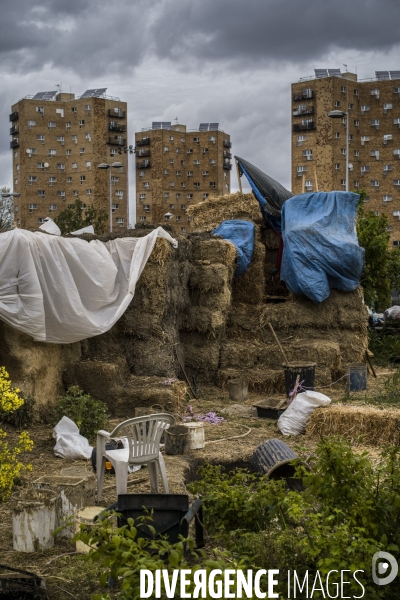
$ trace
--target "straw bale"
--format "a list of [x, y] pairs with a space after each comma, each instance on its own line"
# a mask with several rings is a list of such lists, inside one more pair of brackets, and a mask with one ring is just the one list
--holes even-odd
[[319, 408], [312, 413], [307, 425], [307, 434], [314, 437], [339, 435], [356, 442], [362, 435], [364, 444], [376, 446], [400, 444], [400, 411], [395, 409], [380, 409], [368, 406], [348, 406], [337, 404], [324, 408]]
[[265, 308], [265, 304], [253, 305], [242, 303], [235, 303], [231, 308], [229, 312], [227, 324], [227, 338], [236, 338], [257, 339], [263, 341], [266, 337], [260, 323], [261, 316], [264, 312]]
[[238, 278], [234, 279], [232, 287], [233, 301], [236, 302], [244, 302], [252, 304], [261, 304], [265, 296], [265, 275], [264, 271], [265, 255], [265, 248], [263, 244], [259, 242], [256, 242], [251, 263], [247, 271]]
[[272, 262], [268, 262], [272, 259], [268, 255], [270, 251], [267, 250], [266, 255], [266, 261], [264, 267], [265, 278], [266, 282], [265, 286], [266, 292], [268, 296], [278, 296], [290, 298], [291, 294], [287, 288], [285, 283], [280, 279], [280, 273], [276, 269], [276, 261]]
[[219, 263], [212, 264], [198, 264], [194, 265], [189, 279], [189, 287], [197, 288], [202, 292], [217, 291], [219, 292], [229, 285], [230, 279], [229, 270], [226, 265]]
[[195, 377], [197, 382], [215, 383], [219, 366], [220, 348], [220, 340], [195, 332], [191, 333], [182, 333], [181, 339], [184, 350], [185, 362], [185, 369], [189, 377]]
[[183, 320], [183, 328], [194, 331], [198, 331], [203, 333], [212, 332], [217, 333], [225, 326], [226, 320], [226, 314], [221, 310], [213, 310], [199, 306], [193, 306], [189, 308]]
[[229, 380], [239, 377], [245, 379], [248, 383], [250, 391], [261, 392], [269, 395], [285, 393], [284, 374], [283, 369], [276, 370], [268, 369], [259, 369], [233, 368], [231, 369], [220, 369], [218, 373], [218, 379], [220, 387], [225, 388]]
[[163, 266], [169, 259], [173, 249], [170, 243], [166, 239], [162, 238], [157, 238], [156, 242], [152, 252], [148, 260], [148, 263], [152, 264], [157, 264]]
[[231, 305], [231, 295], [232, 297], [230, 286], [226, 285], [219, 291], [215, 292], [211, 291], [202, 293], [198, 290], [194, 290], [191, 296], [191, 300], [194, 305], [212, 310], [219, 310], [225, 313]]
[[267, 249], [272, 250], [276, 250], [279, 248], [280, 240], [279, 236], [276, 234], [274, 230], [268, 227], [267, 227], [265, 228], [264, 228], [261, 235], [261, 239]]
[[164, 331], [162, 336], [153, 336], [148, 339], [133, 339], [131, 342], [128, 355], [128, 363], [131, 369], [132, 374], [140, 376], [155, 376], [174, 377], [178, 366], [175, 355], [173, 351], [173, 345], [176, 341], [176, 335], [173, 330], [170, 336]]
[[192, 218], [192, 223], [193, 231], [199, 232], [210, 231], [216, 228], [222, 221], [227, 220], [238, 219], [251, 221], [262, 224], [263, 220], [258, 203], [252, 193], [244, 194], [238, 193], [221, 196], [210, 197], [206, 200], [196, 205], [188, 207], [187, 214]]
[[202, 238], [198, 239], [192, 238], [193, 242], [193, 256], [194, 260], [203, 261], [210, 261], [211, 264], [218, 263], [223, 264], [229, 268], [233, 272], [236, 265], [236, 257], [237, 253], [236, 248], [232, 243], [217, 237], [210, 237], [206, 239]]

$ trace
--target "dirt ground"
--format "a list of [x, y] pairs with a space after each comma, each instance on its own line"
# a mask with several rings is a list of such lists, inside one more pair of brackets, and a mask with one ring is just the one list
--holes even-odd
[[[65, 600], [72, 598], [83, 600], [89, 599], [93, 593], [102, 591], [98, 583], [100, 568], [75, 553], [75, 544], [70, 541], [57, 541], [51, 550], [34, 553], [18, 553], [13, 550], [12, 539], [12, 509], [16, 498], [23, 490], [30, 487], [33, 481], [43, 475], [60, 475], [62, 470], [68, 467], [85, 468], [91, 473], [91, 464], [87, 461], [69, 461], [54, 457], [53, 453], [54, 441], [52, 437], [52, 426], [36, 424], [28, 429], [35, 444], [33, 452], [22, 459], [32, 464], [32, 471], [24, 474], [19, 485], [14, 488], [11, 498], [0, 505], [0, 563], [32, 571], [45, 579], [49, 600]], [[191, 452], [182, 456], [165, 456], [170, 492], [175, 493], [186, 493], [186, 483], [195, 476], [198, 466], [206, 462], [218, 463], [228, 466], [245, 466], [250, 464], [252, 454], [259, 444], [271, 438], [283, 439], [296, 453], [311, 454], [317, 441], [306, 435], [285, 439], [280, 433], [274, 420], [258, 418], [253, 405], [266, 396], [250, 392], [248, 399], [237, 409], [237, 404], [229, 399], [228, 392], [217, 388], [204, 388], [200, 390], [198, 399], [190, 401], [195, 414], [204, 414], [210, 411], [216, 412], [227, 420], [219, 425], [205, 424], [206, 445], [204, 449]], [[143, 468], [129, 477], [128, 492], [133, 493], [151, 492], [147, 470]], [[106, 507], [117, 499], [114, 476], [106, 476], [102, 505]], [[343, 381], [339, 384], [319, 390], [327, 395], [335, 402], [343, 398], [345, 392]], [[391, 370], [377, 368], [378, 379], [368, 378], [369, 394], [374, 394]], [[3, 426], [11, 443], [19, 432], [9, 426]], [[351, 395], [351, 402], [362, 403], [366, 392]], [[376, 448], [368, 449], [372, 455], [378, 452]], [[119, 421], [110, 421], [109, 430]]]

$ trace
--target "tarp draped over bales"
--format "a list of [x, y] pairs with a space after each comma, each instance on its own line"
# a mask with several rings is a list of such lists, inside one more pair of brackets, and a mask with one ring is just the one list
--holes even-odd
[[178, 242], [159, 226], [142, 238], [123, 238], [111, 240], [105, 243], [95, 239], [89, 243], [81, 239], [70, 239], [17, 229], [0, 234], [0, 319], [38, 341], [57, 343], [72, 343], [107, 332], [122, 315], [130, 303], [135, 292], [135, 286], [151, 254], [158, 237], [166, 238], [175, 248]]
[[212, 233], [230, 242], [236, 247], [237, 253], [237, 266], [235, 276], [238, 277], [247, 271], [251, 263], [253, 256], [255, 240], [255, 225], [251, 222], [243, 220], [228, 220], [222, 222]]
[[292, 293], [303, 294], [315, 302], [321, 302], [329, 297], [331, 287], [348, 293], [358, 287], [364, 264], [364, 249], [358, 245], [355, 223], [359, 195], [354, 193], [334, 191], [332, 192], [318, 192], [299, 195], [287, 200], [282, 207], [282, 231], [284, 246], [281, 270], [281, 276]]

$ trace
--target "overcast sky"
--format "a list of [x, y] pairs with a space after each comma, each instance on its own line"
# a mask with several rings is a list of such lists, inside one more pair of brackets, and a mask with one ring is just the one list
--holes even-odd
[[[290, 189], [290, 141], [291, 103], [290, 84], [313, 74], [315, 68], [348, 68], [362, 79], [373, 77], [375, 70], [400, 69], [399, 0], [205, 0], [34, 0], [1, 0], [0, 37], [0, 185], [12, 185], [12, 172], [8, 115], [12, 104], [25, 96], [41, 91], [56, 89], [55, 84], [62, 84], [63, 91], [81, 94], [88, 88], [107, 87], [107, 94], [127, 102], [129, 114], [129, 143], [134, 144], [134, 132], [150, 125], [153, 120], [173, 121], [176, 117], [190, 128], [197, 128], [200, 122], [219, 122], [222, 129], [231, 135], [234, 153], [250, 161]], [[134, 199], [135, 168], [133, 155], [130, 162], [130, 196]], [[232, 190], [236, 189], [235, 173], [232, 169]]]

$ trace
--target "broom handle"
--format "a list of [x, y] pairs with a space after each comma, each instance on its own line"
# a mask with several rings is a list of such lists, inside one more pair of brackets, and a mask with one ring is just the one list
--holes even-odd
[[270, 329], [279, 348], [284, 358], [285, 362], [289, 365], [289, 362], [285, 353], [282, 347], [276, 334], [271, 323], [268, 323]]

